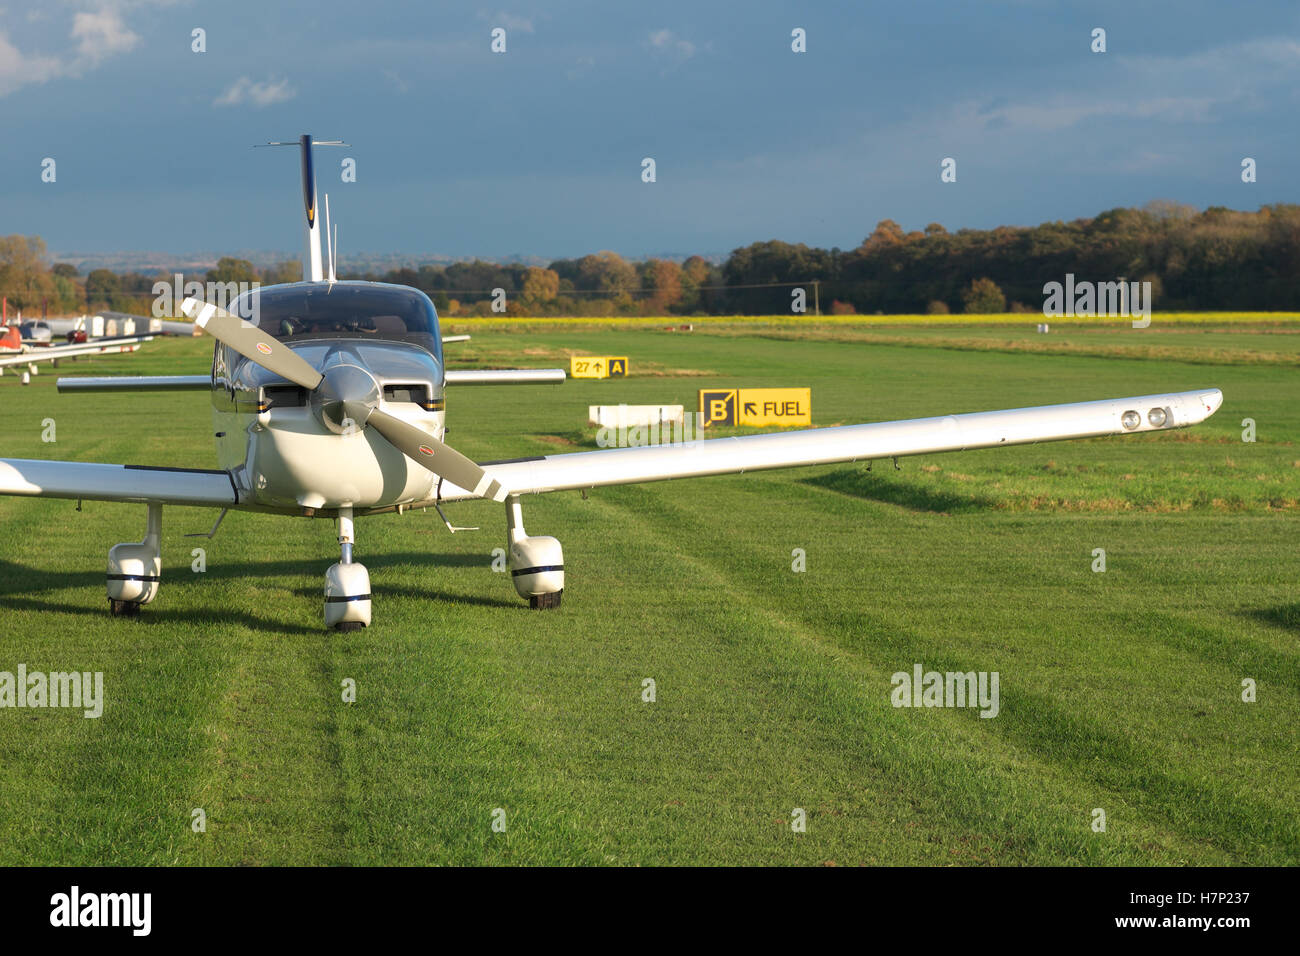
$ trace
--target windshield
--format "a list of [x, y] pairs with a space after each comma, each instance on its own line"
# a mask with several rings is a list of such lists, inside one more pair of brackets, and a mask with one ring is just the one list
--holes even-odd
[[442, 362], [442, 351], [436, 312], [428, 297], [417, 289], [381, 284], [339, 283], [298, 283], [255, 290], [239, 300], [234, 308], [242, 316], [256, 315], [258, 327], [281, 341], [297, 341], [324, 338], [336, 338], [406, 342], [423, 348]]

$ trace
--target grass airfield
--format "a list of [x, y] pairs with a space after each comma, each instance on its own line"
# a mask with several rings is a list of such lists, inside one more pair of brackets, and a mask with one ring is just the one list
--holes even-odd
[[[1295, 864], [1300, 861], [1300, 325], [1290, 322], [1172, 325], [1069, 325], [1042, 337], [1023, 325], [699, 323], [693, 333], [581, 323], [500, 330], [449, 321], [476, 339], [446, 347], [451, 367], [567, 364], [569, 353], [629, 355], [630, 379], [450, 391], [448, 442], [480, 460], [595, 448], [588, 404], [695, 403], [699, 387], [811, 385], [815, 425], [853, 423], [1220, 386], [1225, 405], [1205, 424], [1180, 432], [929, 456], [890, 461], [613, 488], [524, 499], [528, 532], [558, 536], [565, 548], [566, 592], [560, 611], [531, 612], [490, 562], [505, 540], [504, 509], [488, 501], [449, 506], [452, 521], [484, 529], [451, 535], [433, 512], [359, 519], [357, 558], [370, 569], [376, 623], [361, 633], [333, 635], [320, 623], [324, 569], [338, 558], [332, 522], [231, 513], [213, 541], [181, 535], [209, 530], [215, 512], [164, 508], [163, 588], [138, 621], [110, 619], [102, 585], [108, 547], [143, 536], [142, 506], [0, 498], [0, 670], [103, 670], [106, 702], [98, 721], [71, 710], [0, 710], [0, 864]], [[48, 367], [27, 387], [0, 377], [0, 456], [216, 467], [205, 394], [58, 396]], [[892, 707], [890, 675], [924, 669], [1000, 672], [1000, 711]], [[193, 374], [208, 370], [208, 340], [151, 342], [137, 355], [65, 362], [57, 374]], [[193, 548], [206, 548], [207, 571], [191, 571]], [[1257, 681], [1257, 701], [1241, 701], [1243, 678]], [[57, 443], [41, 442], [44, 419], [56, 420]], [[342, 702], [341, 681], [356, 680], [357, 702]], [[806, 833], [791, 832], [794, 808], [806, 811]], [[791, 571], [794, 548], [806, 551], [807, 571]], [[206, 812], [207, 832], [192, 832], [193, 809]], [[643, 679], [656, 681], [656, 702], [642, 702]], [[1106, 549], [1107, 571], [1092, 571], [1095, 548]], [[1244, 418], [1256, 422], [1257, 441], [1242, 442]], [[1093, 832], [1094, 808], [1106, 811], [1106, 832]]]

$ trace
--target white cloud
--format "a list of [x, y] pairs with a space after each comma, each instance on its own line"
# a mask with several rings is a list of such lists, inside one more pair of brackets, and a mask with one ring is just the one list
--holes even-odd
[[948, 109], [921, 119], [921, 129], [945, 129], [951, 141], [971, 141], [982, 134], [1004, 135], [1018, 132], [1030, 135], [1046, 135], [1110, 120], [1140, 120], [1163, 124], [1203, 124], [1217, 121], [1226, 115], [1246, 112], [1260, 100], [1292, 91], [1300, 79], [1300, 43], [1287, 39], [1259, 39], [1229, 44], [1179, 56], [1116, 56], [1114, 74], [1090, 89], [1045, 93], [1018, 91], [991, 101], [974, 99], [956, 102]]
[[256, 108], [262, 108], [294, 98], [297, 91], [290, 86], [287, 79], [269, 79], [265, 81], [253, 81], [247, 76], [241, 76], [213, 101], [213, 106], [234, 106], [246, 103]]
[[77, 42], [77, 55], [84, 60], [87, 66], [94, 66], [111, 56], [127, 52], [134, 48], [141, 38], [126, 26], [117, 10], [107, 6], [96, 11], [76, 13], [70, 35]]
[[1205, 122], [1210, 120], [1210, 113], [1217, 101], [1211, 97], [1169, 96], [1132, 100], [1124, 99], [1102, 100], [1069, 96], [1058, 96], [1044, 102], [1015, 104], [988, 109], [967, 102], [964, 107], [970, 121], [978, 127], [997, 130], [1022, 129], [1043, 133], [1069, 128], [1092, 117], [1149, 119], [1167, 122]]
[[43, 83], [59, 75], [63, 68], [58, 58], [23, 54], [10, 42], [5, 34], [0, 33], [0, 96], [4, 96], [26, 85]]
[[682, 61], [695, 55], [696, 47], [692, 42], [679, 37], [672, 31], [665, 28], [650, 33], [648, 38], [650, 46], [656, 51], [674, 56]]
[[[111, 58], [132, 51], [140, 41], [140, 37], [128, 27], [122, 16], [122, 9], [128, 5], [121, 0], [91, 0], [80, 4], [83, 8], [73, 15], [68, 35], [69, 45], [51, 54], [21, 51], [12, 43], [7, 33], [0, 31], [0, 96], [7, 95], [25, 86], [42, 84], [58, 78], [78, 78]], [[26, 21], [33, 23], [52, 19], [46, 10], [35, 16], [30, 10]], [[168, 0], [140, 0], [131, 6], [139, 7]]]

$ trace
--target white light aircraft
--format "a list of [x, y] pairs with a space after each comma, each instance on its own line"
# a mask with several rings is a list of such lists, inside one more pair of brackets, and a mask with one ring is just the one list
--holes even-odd
[[[445, 394], [462, 386], [565, 381], [564, 370], [445, 370], [436, 309], [424, 293], [406, 286], [335, 279], [333, 240], [323, 263], [310, 135], [295, 143], [300, 147], [305, 221], [304, 281], [255, 289], [229, 313], [191, 299], [184, 308], [216, 340], [211, 375], [60, 379], [60, 392], [190, 389], [211, 393], [219, 470], [0, 458], [0, 494], [139, 503], [147, 507], [146, 535], [139, 543], [118, 544], [109, 551], [107, 589], [111, 613], [131, 616], [157, 596], [161, 572], [161, 511], [164, 504], [221, 508], [212, 535], [229, 509], [293, 516], [335, 517], [341, 557], [325, 574], [325, 625], [351, 631], [372, 622], [368, 570], [354, 559], [354, 517], [421, 508], [481, 497], [503, 503], [506, 514], [508, 561], [516, 591], [535, 608], [558, 607], [564, 587], [564, 562], [559, 540], [525, 533], [521, 502], [523, 495], [624, 484], [1176, 429], [1202, 422], [1220, 407], [1223, 395], [1218, 388], [948, 416], [476, 463], [445, 444]], [[255, 316], [255, 324], [232, 313]]]
[[149, 335], [93, 339], [84, 342], [59, 345], [31, 345], [21, 339], [17, 326], [0, 327], [0, 376], [6, 369], [25, 366], [31, 375], [38, 375], [38, 363], [55, 361], [59, 359], [90, 355], [136, 352], [141, 344], [153, 340]]

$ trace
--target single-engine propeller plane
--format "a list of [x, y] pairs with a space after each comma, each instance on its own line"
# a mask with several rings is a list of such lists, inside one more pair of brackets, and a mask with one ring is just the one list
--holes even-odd
[[564, 382], [564, 370], [445, 370], [436, 308], [424, 293], [406, 286], [335, 279], [333, 240], [324, 264], [312, 156], [315, 143], [305, 134], [296, 143], [300, 150], [305, 223], [304, 281], [251, 290], [230, 312], [190, 299], [183, 308], [216, 341], [210, 375], [59, 379], [60, 392], [192, 389], [211, 393], [219, 470], [0, 458], [0, 494], [139, 503], [148, 509], [144, 540], [116, 545], [108, 553], [107, 589], [111, 614], [132, 615], [158, 595], [161, 572], [161, 512], [164, 504], [221, 508], [212, 535], [228, 510], [337, 518], [340, 559], [325, 574], [325, 625], [349, 631], [372, 622], [369, 572], [354, 560], [354, 517], [433, 506], [466, 499], [491, 499], [505, 505], [509, 566], [517, 593], [535, 608], [558, 608], [565, 584], [562, 548], [557, 538], [526, 534], [520, 500], [527, 494], [1053, 441], [1169, 430], [1203, 422], [1222, 405], [1218, 388], [1056, 405], [715, 439], [680, 444], [606, 449], [477, 464], [445, 443], [445, 394], [466, 385]]

